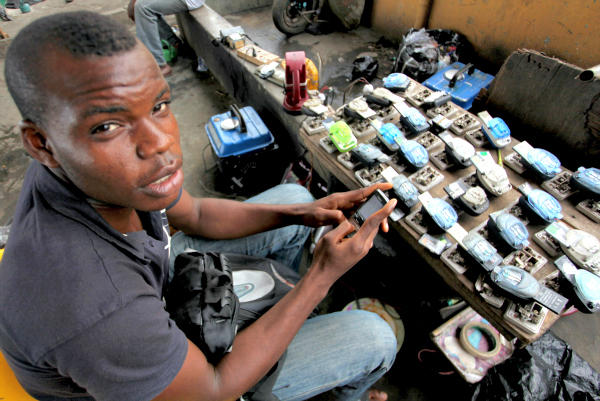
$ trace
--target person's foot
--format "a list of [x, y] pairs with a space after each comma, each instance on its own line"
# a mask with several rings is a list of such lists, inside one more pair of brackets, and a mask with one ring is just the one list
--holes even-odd
[[367, 400], [370, 401], [387, 401], [388, 397], [388, 394], [384, 391], [375, 389], [371, 389], [367, 392], [368, 396]]
[[164, 77], [170, 76], [172, 72], [172, 68], [168, 65], [169, 64], [159, 65], [162, 74], [163, 74]]

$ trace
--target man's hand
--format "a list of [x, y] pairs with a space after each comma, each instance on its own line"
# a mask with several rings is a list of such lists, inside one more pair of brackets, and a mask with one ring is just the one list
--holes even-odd
[[[383, 224], [396, 206], [397, 200], [392, 198], [383, 208], [369, 217], [359, 229], [354, 236], [347, 238], [348, 235], [355, 230], [354, 226], [347, 220], [345, 219], [334, 229], [326, 234], [319, 242], [316, 247], [312, 267], [321, 270], [325, 277], [324, 285], [330, 285], [353, 266], [368, 253], [373, 244], [373, 240], [377, 233], [380, 226], [385, 227], [384, 231], [387, 231], [387, 224]], [[369, 187], [370, 193], [373, 187]]]
[[[360, 204], [364, 203], [371, 194], [377, 189], [388, 190], [392, 187], [392, 183], [377, 183], [368, 187], [346, 192], [335, 193], [323, 198], [319, 199], [312, 203], [306, 205], [306, 210], [302, 218], [302, 224], [313, 227], [317, 227], [327, 225], [336, 225], [341, 223], [347, 219], [344, 212], [349, 213], [355, 210]], [[388, 231], [387, 219], [385, 217], [381, 222], [382, 229], [386, 232]]]
[[136, 0], [130, 0], [127, 10], [128, 16], [131, 20], [135, 22], [135, 14], [134, 12]]

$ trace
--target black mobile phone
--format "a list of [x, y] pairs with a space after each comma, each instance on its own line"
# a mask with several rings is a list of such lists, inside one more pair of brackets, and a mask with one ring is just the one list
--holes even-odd
[[351, 217], [350, 220], [357, 228], [361, 226], [367, 218], [378, 211], [388, 203], [389, 199], [381, 190], [377, 189], [356, 211]]

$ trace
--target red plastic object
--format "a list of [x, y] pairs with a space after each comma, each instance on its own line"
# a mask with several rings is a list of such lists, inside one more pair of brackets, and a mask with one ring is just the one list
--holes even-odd
[[306, 76], [305, 51], [298, 51], [296, 52], [286, 52], [285, 57], [285, 63], [286, 67], [285, 76], [285, 95], [283, 103], [283, 107], [289, 111], [295, 112], [300, 110], [303, 104], [308, 98], [308, 94], [306, 84]]

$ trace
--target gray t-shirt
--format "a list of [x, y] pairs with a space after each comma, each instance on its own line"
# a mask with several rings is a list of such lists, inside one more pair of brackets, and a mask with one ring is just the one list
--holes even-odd
[[85, 195], [73, 186], [61, 181], [35, 160], [27, 172], [0, 269], [0, 348], [23, 387], [34, 397], [44, 400], [71, 398], [85, 400], [148, 400], [156, 396], [170, 384], [180, 369], [187, 353], [187, 340], [165, 310], [162, 297], [167, 278], [169, 245], [168, 226], [164, 212], [139, 213], [145, 231], [123, 235], [108, 225], [85, 200]]

